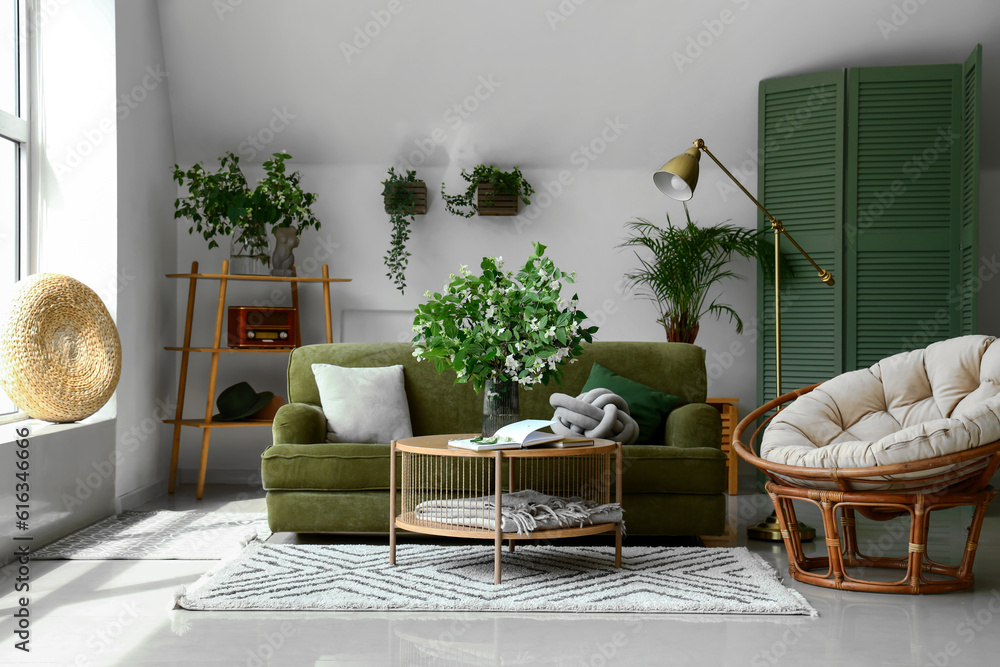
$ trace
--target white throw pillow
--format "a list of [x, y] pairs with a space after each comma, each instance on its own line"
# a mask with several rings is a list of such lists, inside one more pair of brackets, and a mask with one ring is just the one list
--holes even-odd
[[332, 442], [373, 443], [388, 443], [393, 440], [413, 436], [404, 384], [403, 365], [384, 367], [343, 367], [326, 364], [311, 364], [320, 397], [321, 405], [328, 422], [327, 441]]

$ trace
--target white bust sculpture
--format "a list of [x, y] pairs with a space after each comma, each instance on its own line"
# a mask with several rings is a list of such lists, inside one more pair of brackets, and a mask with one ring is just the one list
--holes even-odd
[[272, 276], [292, 276], [294, 261], [293, 249], [298, 247], [300, 241], [295, 229], [291, 227], [280, 227], [273, 230], [277, 243], [271, 259], [271, 263], [272, 267], [270, 272]]

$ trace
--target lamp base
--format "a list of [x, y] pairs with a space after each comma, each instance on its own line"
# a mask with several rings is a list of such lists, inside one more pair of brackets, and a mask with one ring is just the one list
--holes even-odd
[[[747, 527], [747, 537], [754, 540], [772, 542], [782, 542], [783, 538], [781, 534], [780, 524], [774, 511], [770, 515], [756, 524]], [[816, 536], [816, 529], [798, 521], [797, 528], [800, 538], [803, 542], [814, 540]]]

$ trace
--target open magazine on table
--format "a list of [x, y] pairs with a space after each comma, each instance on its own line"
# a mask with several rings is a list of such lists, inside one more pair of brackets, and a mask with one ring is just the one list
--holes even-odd
[[553, 425], [554, 421], [550, 420], [539, 420], [527, 419], [510, 424], [497, 430], [493, 437], [487, 438], [480, 436], [473, 438], [449, 440], [449, 446], [479, 451], [523, 448], [545, 444], [550, 444], [554, 446], [582, 446], [591, 445], [595, 442], [590, 439], [568, 438], [541, 430]]

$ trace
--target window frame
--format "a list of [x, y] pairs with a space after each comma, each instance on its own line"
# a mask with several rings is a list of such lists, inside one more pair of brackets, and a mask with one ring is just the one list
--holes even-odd
[[[35, 9], [31, 0], [13, 0], [13, 10], [15, 14], [14, 47], [16, 82], [16, 114], [0, 109], [0, 138], [13, 142], [17, 148], [16, 159], [14, 246], [16, 250], [13, 260], [15, 281], [23, 279], [28, 273], [29, 251], [29, 191], [28, 184], [30, 144], [30, 108], [29, 71], [31, 66], [32, 30], [34, 23]], [[0, 419], [18, 414], [16, 408], [13, 412], [0, 407]]]

